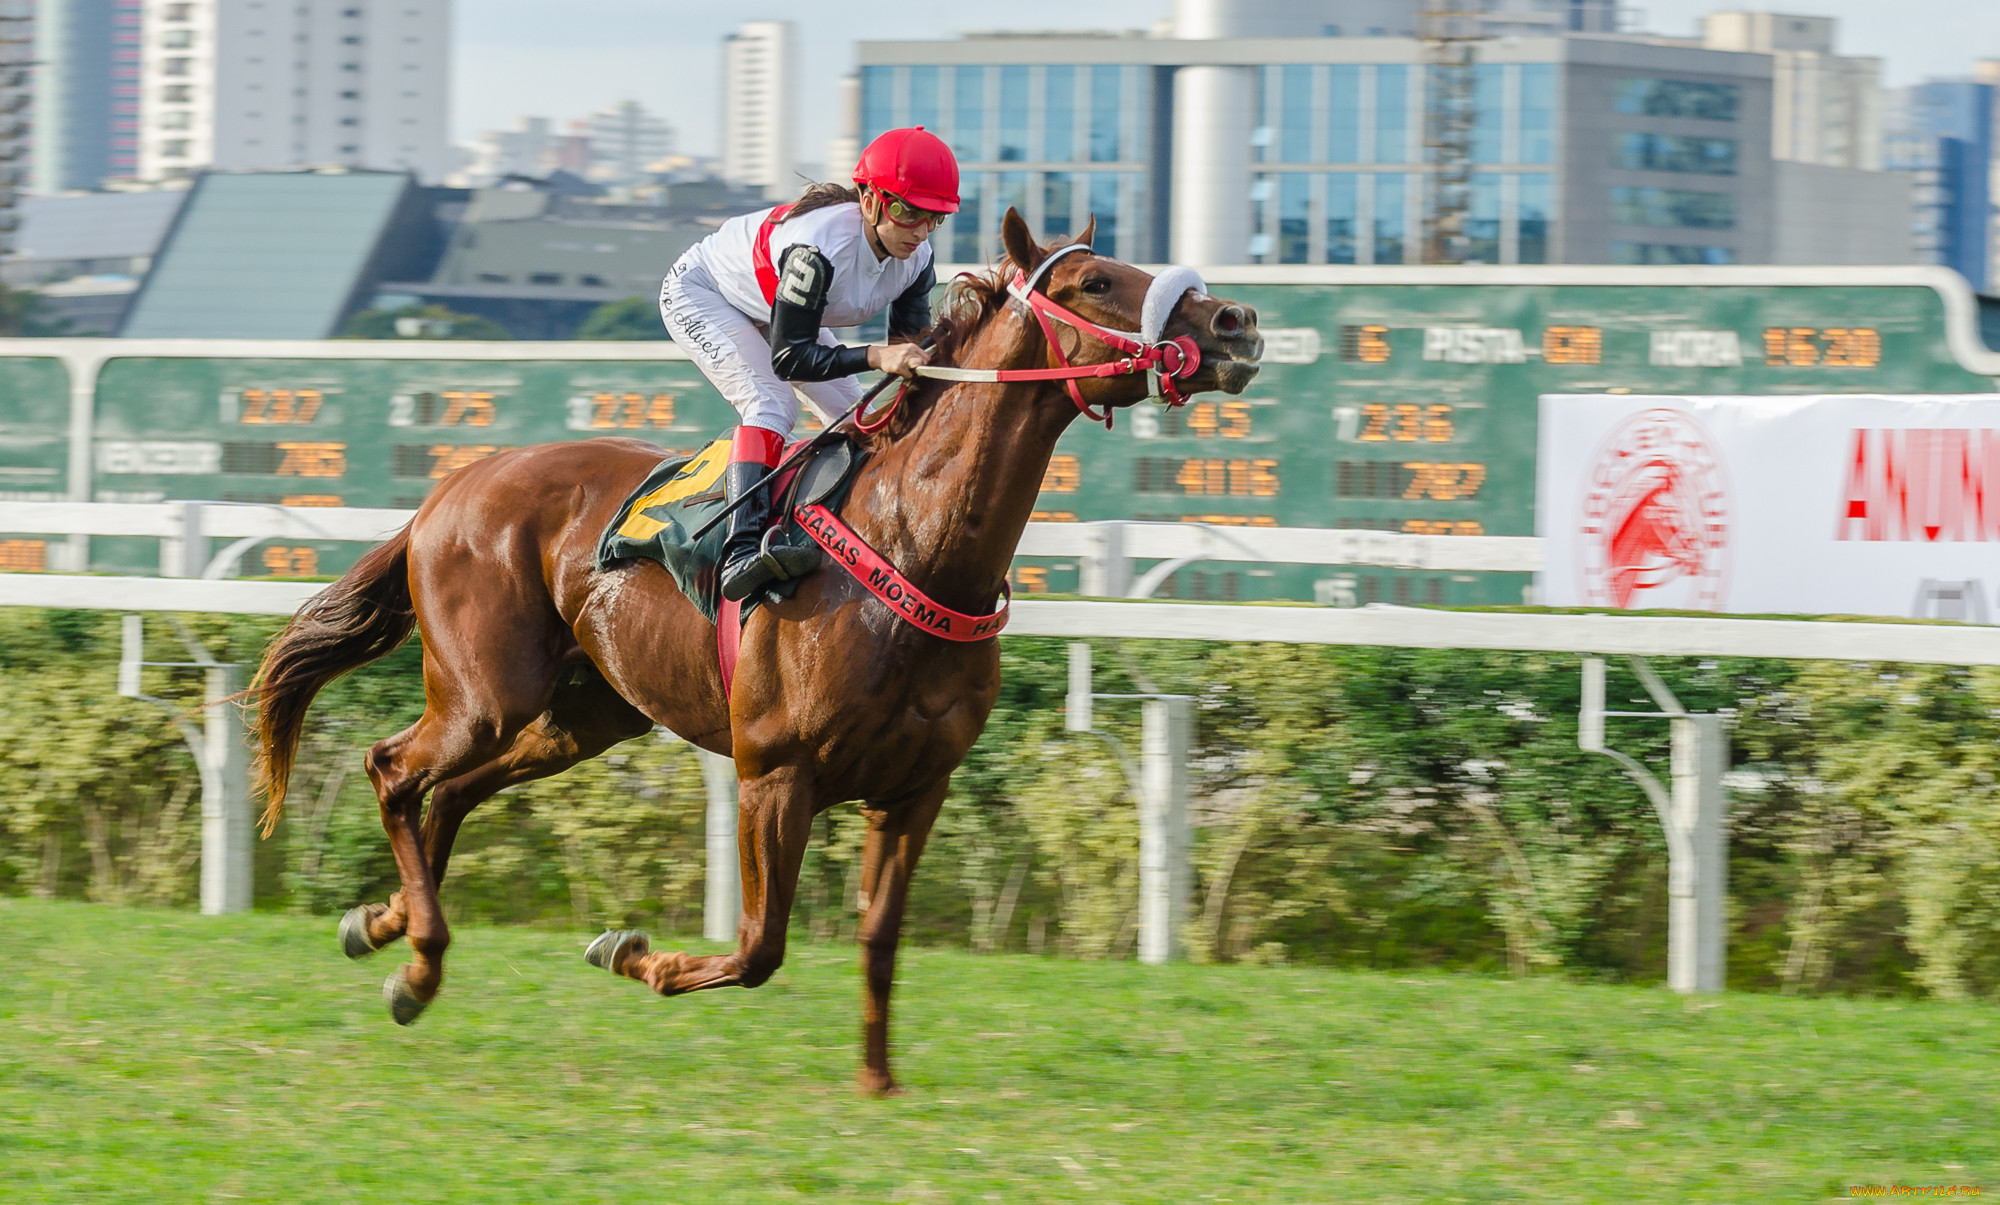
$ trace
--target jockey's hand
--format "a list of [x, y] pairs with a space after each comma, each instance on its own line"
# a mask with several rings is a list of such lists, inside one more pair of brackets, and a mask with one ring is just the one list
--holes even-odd
[[917, 368], [929, 363], [929, 353], [915, 343], [898, 343], [886, 345], [871, 345], [867, 348], [869, 364], [873, 368], [907, 378], [914, 378]]

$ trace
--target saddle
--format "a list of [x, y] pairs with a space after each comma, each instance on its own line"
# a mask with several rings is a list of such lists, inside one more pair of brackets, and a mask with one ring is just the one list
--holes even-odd
[[[698, 540], [692, 537], [724, 507], [723, 475], [730, 459], [731, 439], [726, 435], [690, 455], [663, 460], [617, 510], [598, 543], [595, 564], [601, 570], [630, 559], [654, 560], [665, 567], [681, 590], [712, 623], [724, 613], [720, 590], [720, 560], [728, 525], [718, 523]], [[772, 542], [801, 547], [816, 546], [793, 517], [795, 508], [816, 505], [837, 513], [865, 454], [845, 436], [831, 440], [796, 467], [789, 468], [773, 483]], [[761, 602], [793, 595], [798, 579], [776, 582], [742, 604], [740, 622]]]

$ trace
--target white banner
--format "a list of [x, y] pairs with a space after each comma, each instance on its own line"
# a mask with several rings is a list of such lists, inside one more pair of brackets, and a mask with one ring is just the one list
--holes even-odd
[[2000, 395], [1705, 397], [1544, 395], [1540, 400], [1536, 516], [1546, 549], [1540, 600], [1558, 606], [1925, 617], [1988, 623], [2000, 612]]

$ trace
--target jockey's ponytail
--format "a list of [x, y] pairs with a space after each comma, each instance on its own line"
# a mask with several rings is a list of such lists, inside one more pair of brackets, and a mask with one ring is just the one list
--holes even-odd
[[846, 203], [858, 203], [860, 198], [856, 188], [832, 182], [815, 182], [809, 184], [784, 217], [787, 221], [818, 209]]

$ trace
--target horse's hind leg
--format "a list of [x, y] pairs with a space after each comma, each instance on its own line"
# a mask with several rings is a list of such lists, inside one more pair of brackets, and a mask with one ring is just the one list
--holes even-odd
[[868, 824], [863, 851], [860, 904], [863, 914], [859, 931], [865, 986], [863, 1022], [864, 1058], [857, 1080], [864, 1091], [880, 1095], [897, 1091], [889, 1067], [889, 1005], [901, 928], [910, 882], [946, 793], [948, 778], [909, 800], [892, 806], [869, 805], [862, 808]]
[[[458, 829], [472, 809], [507, 787], [557, 774], [620, 743], [651, 731], [653, 723], [624, 700], [592, 669], [586, 667], [583, 680], [557, 686], [547, 711], [521, 731], [504, 754], [472, 771], [439, 784], [432, 792], [420, 831], [432, 881], [441, 886]], [[350, 957], [361, 957], [402, 936], [408, 919], [404, 893], [397, 892], [388, 903], [359, 906], [348, 913], [341, 925], [342, 946]]]

